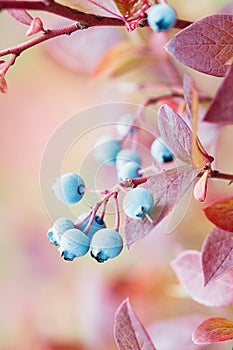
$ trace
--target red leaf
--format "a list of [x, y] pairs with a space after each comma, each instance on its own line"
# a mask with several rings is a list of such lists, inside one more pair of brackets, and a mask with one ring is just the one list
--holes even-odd
[[226, 125], [228, 125], [233, 124], [233, 91], [232, 87], [233, 73], [233, 66], [231, 66], [225, 78], [219, 88], [204, 118], [204, 121]]
[[214, 318], [210, 318], [205, 320], [197, 326], [197, 327], [194, 331], [192, 337], [194, 343], [197, 344], [208, 344], [225, 341], [233, 339], [233, 323], [232, 321], [225, 318], [215, 317]]
[[202, 255], [201, 259], [202, 269], [204, 277], [204, 284], [205, 286], [210, 282], [214, 281], [233, 268], [233, 234], [228, 232], [223, 231], [217, 228], [214, 228], [207, 237], [204, 242], [202, 249]]
[[147, 186], [141, 186], [147, 188], [153, 194], [155, 202], [155, 206], [150, 215], [153, 220], [153, 223], [151, 223], [147, 220], [139, 221], [131, 219], [126, 216], [125, 221], [124, 233], [128, 249], [129, 249], [139, 240], [140, 240], [150, 233], [150, 231], [170, 213], [174, 208], [185, 193], [195, 178], [197, 174], [196, 170], [191, 167], [182, 167], [176, 168], [155, 175], [150, 178], [147, 182]]
[[213, 203], [207, 207], [203, 209], [206, 216], [207, 216], [208, 220], [212, 222], [213, 224], [221, 229], [226, 231], [233, 232], [233, 196], [232, 196], [220, 200]]
[[4, 77], [0, 76], [0, 92], [3, 93], [7, 93], [8, 89], [7, 83]]
[[114, 334], [117, 345], [120, 350], [156, 350], [147, 332], [144, 327], [135, 314], [132, 308], [128, 299], [125, 299], [116, 311], [114, 329]]
[[233, 35], [232, 31], [233, 23], [233, 15], [213, 15], [196, 22], [181, 31], [177, 34], [166, 44], [165, 49], [178, 60], [185, 65], [201, 72], [212, 75], [222, 77], [224, 76], [228, 68], [227, 62], [233, 57]]
[[27, 32], [26, 31], [26, 36], [28, 36], [28, 37], [38, 33], [42, 31], [44, 31], [43, 23], [42, 22], [40, 18], [39, 17], [35, 17], [31, 22], [30, 26]]
[[147, 0], [114, 0], [115, 3], [119, 10], [123, 16], [126, 22], [126, 26], [129, 31], [134, 30], [141, 21], [141, 19], [145, 17], [145, 12], [148, 10], [149, 6], [149, 1]]
[[209, 306], [221, 306], [228, 305], [233, 303], [233, 272], [232, 270], [227, 273], [219, 279], [204, 287], [203, 282], [203, 276], [201, 266], [201, 253], [194, 251], [183, 251], [176, 259], [172, 261], [171, 265], [177, 276], [181, 284], [192, 299], [204, 305]]
[[34, 19], [32, 17], [26, 10], [22, 9], [7, 9], [8, 14], [16, 20], [21, 23], [26, 25], [30, 25], [32, 20]]
[[172, 108], [167, 105], [163, 105], [158, 112], [158, 126], [161, 136], [165, 143], [175, 156], [184, 162], [188, 164], [192, 164], [192, 131], [182, 118]]
[[202, 202], [204, 202], [206, 198], [207, 192], [207, 186], [209, 170], [206, 170], [202, 175], [200, 179], [197, 182], [194, 187], [194, 192], [193, 190], [194, 197], [197, 201]]

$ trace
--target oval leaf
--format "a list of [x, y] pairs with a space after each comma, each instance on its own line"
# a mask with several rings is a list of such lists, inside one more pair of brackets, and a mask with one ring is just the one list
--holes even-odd
[[222, 200], [213, 203], [207, 207], [203, 209], [206, 216], [207, 216], [208, 220], [212, 222], [213, 224], [221, 229], [226, 231], [233, 232], [233, 196], [222, 199]]
[[204, 283], [205, 287], [211, 280], [212, 282], [233, 268], [233, 234], [228, 232], [223, 231], [217, 228], [214, 228], [207, 237], [203, 244], [202, 251], [202, 257], [201, 259], [203, 275], [204, 275]]
[[141, 186], [147, 188], [153, 195], [155, 203], [154, 208], [150, 214], [153, 221], [153, 223], [147, 220], [139, 221], [131, 219], [126, 215], [124, 227], [124, 233], [128, 249], [130, 249], [135, 243], [143, 238], [150, 233], [153, 228], [159, 223], [171, 212], [190, 186], [193, 181], [196, 177], [197, 173], [195, 169], [191, 167], [181, 167], [179, 168], [171, 169], [165, 172], [154, 175], [147, 182], [147, 186]]
[[202, 175], [200, 179], [197, 182], [194, 187], [194, 192], [193, 190], [194, 197], [197, 201], [202, 202], [204, 202], [206, 198], [207, 192], [207, 186], [209, 170], [206, 170]]
[[233, 323], [232, 321], [225, 318], [221, 318], [217, 317], [215, 318], [210, 318], [205, 320], [197, 326], [197, 327], [194, 331], [192, 337], [194, 343], [197, 344], [210, 344], [212, 343], [221, 342], [233, 339]]
[[233, 303], [233, 271], [230, 271], [226, 274], [211, 284], [204, 287], [203, 280], [203, 276], [201, 266], [201, 253], [197, 251], [190, 251], [183, 251], [176, 259], [172, 261], [171, 265], [176, 274], [179, 281], [191, 298], [201, 304], [208, 306], [221, 306], [228, 305]]
[[219, 88], [206, 114], [204, 118], [204, 121], [221, 124], [224, 125], [229, 125], [233, 124], [233, 91], [232, 87], [233, 73], [233, 66], [231, 66], [225, 78]]
[[147, 332], [144, 327], [135, 314], [132, 308], [128, 299], [126, 299], [121, 304], [116, 312], [115, 318], [114, 331], [114, 336], [119, 350], [156, 350]]
[[232, 36], [233, 19], [233, 15], [213, 15], [196, 22], [181, 31], [177, 34], [166, 44], [165, 48], [169, 54], [170, 54], [182, 63], [187, 66], [204, 73], [215, 76], [222, 77], [226, 74], [228, 67], [227, 63], [233, 55], [233, 34]]
[[115, 0], [63, 0], [58, 0], [57, 2], [61, 4], [66, 5], [70, 7], [83, 12], [92, 14], [100, 16], [118, 17], [122, 17], [114, 1]]
[[21, 23], [26, 25], [30, 25], [32, 20], [34, 19], [32, 17], [26, 10], [22, 9], [7, 9], [8, 14], [16, 20]]
[[40, 18], [39, 17], [35, 17], [31, 22], [30, 26], [27, 32], [26, 31], [26, 36], [28, 36], [28, 37], [38, 33], [42, 31], [44, 31], [43, 23], [42, 22]]

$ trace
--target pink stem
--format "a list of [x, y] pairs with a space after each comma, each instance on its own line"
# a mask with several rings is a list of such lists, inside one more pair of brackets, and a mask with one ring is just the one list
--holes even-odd
[[91, 215], [91, 210], [86, 216], [75, 225], [75, 229], [76, 227], [78, 229]]
[[12, 54], [10, 58], [8, 60], [1, 64], [0, 72], [0, 76], [3, 77], [4, 77], [8, 70], [15, 62], [17, 56], [14, 54]]
[[120, 225], [120, 213], [119, 209], [118, 194], [119, 193], [115, 192], [113, 198], [114, 198], [115, 212], [116, 219], [115, 224], [115, 228], [113, 228], [117, 231], [119, 231]]

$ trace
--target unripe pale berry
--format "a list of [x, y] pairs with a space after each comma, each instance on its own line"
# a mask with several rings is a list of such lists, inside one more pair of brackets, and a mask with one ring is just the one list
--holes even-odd
[[56, 196], [61, 202], [69, 204], [73, 204], [79, 202], [82, 198], [84, 194], [83, 190], [85, 186], [83, 179], [78, 175], [74, 173], [66, 173], [61, 176], [57, 179], [55, 181], [53, 184], [52, 189]]
[[125, 148], [118, 152], [116, 159], [116, 167], [118, 172], [127, 162], [134, 162], [138, 164], [140, 167], [141, 163], [141, 158], [139, 154], [135, 151], [131, 149]]
[[154, 159], [158, 161], [159, 162], [164, 163], [173, 161], [173, 155], [170, 151], [166, 146], [160, 137], [156, 139], [155, 139], [152, 144], [151, 147], [151, 153]]
[[121, 150], [121, 143], [119, 139], [116, 139], [110, 136], [103, 136], [98, 139], [94, 147], [93, 151], [95, 159], [101, 164], [106, 166], [110, 166], [114, 164], [116, 160], [117, 153]]
[[163, 3], [153, 5], [148, 12], [147, 19], [149, 26], [155, 31], [166, 31], [173, 27], [175, 27], [174, 26], [176, 22], [176, 13], [173, 7], [167, 4]]
[[129, 191], [125, 196], [123, 202], [123, 209], [126, 215], [133, 219], [141, 220], [145, 219], [147, 213], [148, 214], [149, 214], [154, 206], [154, 201], [153, 196], [150, 191], [144, 188], [138, 187]]
[[[94, 220], [92, 224], [90, 229], [86, 232], [83, 232], [90, 238], [88, 239], [92, 239], [93, 235], [99, 230], [105, 228], [106, 228], [106, 224], [105, 224], [104, 220], [103, 220], [97, 215], [96, 215]], [[83, 222], [78, 228], [79, 230], [84, 231], [90, 220], [90, 217]], [[85, 213], [81, 215], [80, 215], [75, 223], [76, 224], [77, 224], [89, 213]]]
[[114, 258], [120, 254], [123, 248], [123, 241], [121, 236], [117, 230], [105, 228], [100, 230], [96, 232], [91, 241], [91, 256], [95, 258], [98, 262], [103, 262], [109, 259], [110, 259]]
[[[127, 115], [123, 115], [119, 120], [119, 121], [116, 126], [117, 132], [119, 136], [123, 137], [125, 136], [128, 131], [130, 136], [131, 135], [134, 133], [135, 129], [135, 128], [132, 124], [132, 122], [134, 118], [134, 116], [130, 114], [125, 114]], [[130, 128], [131, 124], [133, 126]]]
[[137, 178], [142, 176], [143, 175], [139, 174], [140, 167], [137, 163], [133, 162], [128, 162], [123, 165], [123, 166], [118, 172], [118, 179], [119, 181], [123, 181], [127, 179], [128, 178]]
[[90, 240], [83, 232], [78, 229], [73, 229], [67, 230], [62, 236], [60, 242], [60, 246], [58, 250], [61, 256], [66, 260], [71, 261], [76, 258], [80, 257], [84, 255], [88, 252], [90, 245]]
[[75, 227], [74, 226], [73, 222], [70, 219], [64, 218], [60, 218], [56, 220], [53, 225], [49, 230], [47, 234], [47, 236], [50, 242], [56, 246], [58, 246], [60, 243], [61, 238], [65, 231], [66, 231]]

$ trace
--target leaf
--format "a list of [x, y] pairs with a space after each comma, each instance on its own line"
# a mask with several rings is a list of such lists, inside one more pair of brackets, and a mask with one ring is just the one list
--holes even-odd
[[22, 9], [7, 9], [8, 14], [13, 18], [19, 22], [26, 25], [30, 25], [32, 20], [34, 19], [32, 17], [26, 10]]
[[191, 122], [192, 120], [192, 113], [193, 95], [193, 91], [195, 87], [195, 85], [193, 77], [189, 74], [185, 73], [184, 75], [183, 82], [183, 87], [184, 99], [186, 107], [186, 112], [188, 117]]
[[210, 282], [214, 281], [233, 268], [233, 234], [219, 229], [215, 227], [210, 233], [205, 240], [203, 244], [201, 256], [201, 262], [204, 279], [204, 287]]
[[233, 73], [233, 66], [231, 66], [225, 78], [219, 88], [204, 118], [204, 121], [208, 122], [221, 124], [224, 125], [229, 125], [233, 124], [233, 91], [232, 87]]
[[203, 73], [220, 77], [224, 76], [228, 68], [227, 63], [229, 59], [233, 56], [233, 33], [232, 29], [233, 25], [233, 15], [214, 15], [202, 19], [182, 30], [177, 34], [166, 44], [165, 48], [168, 53], [185, 65]]
[[219, 200], [221, 201], [217, 201], [206, 207], [203, 210], [209, 221], [210, 221], [216, 226], [223, 230], [231, 232], [233, 232], [233, 196]]
[[194, 192], [193, 190], [194, 197], [197, 201], [202, 202], [204, 202], [206, 198], [207, 192], [207, 186], [209, 170], [206, 170], [202, 175], [200, 179], [197, 182], [194, 187]]
[[150, 215], [153, 221], [153, 224], [147, 220], [140, 221], [134, 220], [126, 216], [125, 218], [124, 231], [127, 246], [129, 250], [138, 240], [140, 240], [150, 233], [151, 230], [158, 224], [171, 212], [190, 186], [197, 174], [196, 170], [194, 168], [185, 166], [186, 167], [175, 168], [155, 175], [148, 179], [146, 186], [141, 186], [148, 189], [153, 194], [155, 205]]
[[132, 308], [128, 299], [125, 299], [119, 307], [117, 311], [116, 310], [114, 329], [114, 335], [117, 345], [120, 350], [156, 350], [147, 332], [144, 327], [135, 314]]
[[126, 27], [128, 31], [130, 31], [134, 30], [145, 16], [145, 12], [148, 10], [149, 6], [149, 1], [147, 0], [114, 0], [115, 3], [119, 10], [123, 16], [126, 22]]
[[183, 287], [193, 300], [201, 304], [208, 306], [221, 306], [228, 305], [233, 303], [233, 272], [232, 270], [227, 273], [223, 276], [209, 285], [204, 288], [203, 281], [203, 276], [201, 266], [201, 253], [197, 251], [188, 250], [181, 253], [176, 259], [172, 261], [171, 265], [176, 274], [179, 281]]
[[7, 83], [5, 78], [2, 76], [0, 76], [0, 92], [3, 93], [7, 93], [8, 89]]
[[100, 16], [116, 17], [120, 17], [120, 13], [116, 5], [115, 4], [114, 0], [94, 0], [93, 2], [88, 0], [58, 0], [57, 2], [83, 12], [92, 14]]
[[39, 17], [35, 17], [31, 22], [30, 26], [27, 32], [26, 31], [26, 36], [28, 36], [28, 37], [38, 33], [42, 31], [44, 31], [43, 23], [42, 22], [40, 18]]
[[217, 317], [212, 317], [214, 318], [209, 318], [200, 323], [194, 331], [192, 337], [194, 343], [197, 344], [209, 344], [219, 342], [221, 342], [233, 339], [233, 322], [230, 320], [225, 318]]
[[176, 157], [183, 161], [184, 163], [191, 164], [192, 162], [192, 131], [179, 114], [176, 113], [172, 108], [167, 105], [163, 105], [158, 112], [158, 125], [159, 131], [164, 142]]
[[158, 349], [165, 350], [197, 350], [196, 346], [192, 340], [192, 334], [193, 330], [196, 326], [201, 321], [202, 317], [198, 315], [186, 315], [181, 317], [177, 317], [157, 322], [150, 326], [148, 330], [150, 336], [153, 342]]

